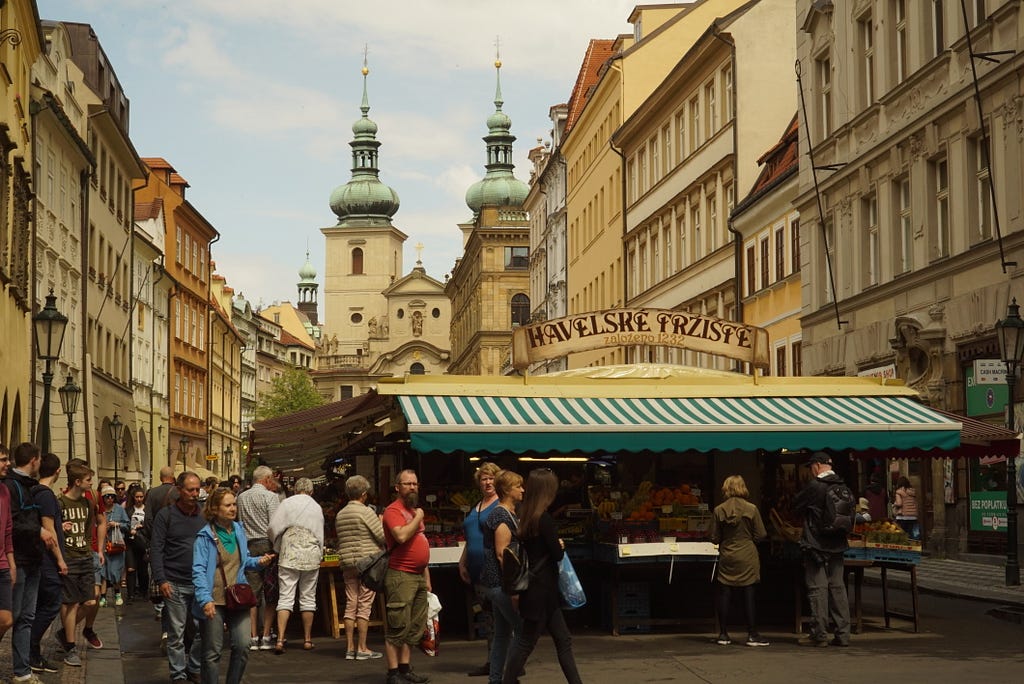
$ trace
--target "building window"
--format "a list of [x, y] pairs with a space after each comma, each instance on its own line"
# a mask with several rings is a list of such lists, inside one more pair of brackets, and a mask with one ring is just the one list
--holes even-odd
[[709, 138], [717, 132], [719, 125], [719, 113], [716, 94], [716, 86], [713, 79], [705, 88], [705, 105], [707, 113], [706, 119], [707, 131], [707, 138]]
[[906, 10], [906, 0], [893, 0], [893, 24], [894, 28], [893, 47], [894, 58], [893, 63], [895, 85], [901, 83], [906, 79], [908, 71], [907, 15]]
[[704, 251], [705, 247], [702, 239], [701, 228], [701, 216], [699, 204], [694, 203], [691, 209], [691, 228], [693, 239], [694, 260], [698, 260], [704, 256]]
[[648, 141], [648, 148], [650, 159], [650, 177], [652, 186], [658, 182], [662, 176], [662, 170], [660, 156], [660, 150], [656, 136]]
[[792, 270], [793, 274], [801, 271], [800, 254], [800, 242], [799, 219], [795, 218], [790, 221], [790, 247]]
[[830, 216], [825, 219], [824, 238], [825, 242], [824, 251], [826, 257], [822, 265], [822, 273], [824, 277], [822, 280], [824, 288], [824, 301], [828, 303], [833, 303], [833, 291], [832, 284], [836, 279], [836, 275], [831, 271], [835, 266], [835, 244], [834, 223]]
[[676, 163], [681, 163], [686, 156], [687, 142], [687, 137], [686, 116], [685, 111], [679, 111], [675, 117], [677, 148], [677, 153], [678, 157]]
[[775, 350], [775, 375], [781, 377], [786, 376], [786, 366], [787, 348], [785, 344], [779, 344]]
[[521, 270], [529, 268], [529, 247], [517, 246], [513, 247], [504, 247], [504, 266], [506, 270]]
[[759, 240], [759, 252], [760, 288], [766, 288], [770, 283], [770, 241], [766, 235]]
[[638, 170], [639, 181], [639, 193], [637, 197], [642, 196], [649, 189], [648, 180], [648, 171], [646, 150], [642, 147], [637, 151], [637, 158], [636, 162]]
[[689, 120], [690, 136], [690, 140], [689, 149], [691, 153], [701, 146], [702, 142], [702, 132], [700, 118], [700, 105], [698, 97], [694, 97], [689, 104], [690, 116]]
[[974, 220], [977, 230], [975, 236], [976, 242], [990, 239], [993, 234], [994, 219], [991, 190], [990, 166], [987, 161], [987, 157], [983, 138], [973, 139], [971, 147], [975, 177], [974, 208]]
[[363, 256], [363, 250], [357, 247], [352, 250], [351, 255], [352, 260], [351, 271], [352, 275], [359, 275], [364, 273]]
[[432, 317], [436, 319], [440, 317], [441, 313], [440, 309], [436, 307], [432, 309], [431, 313]]
[[943, 0], [931, 0], [932, 53], [932, 57], [938, 56], [945, 50], [943, 6]]
[[865, 275], [865, 286], [872, 286], [878, 284], [880, 276], [880, 253], [878, 223], [877, 197], [873, 194], [862, 200], [862, 208], [864, 225], [865, 245], [865, 258], [867, 259]]
[[662, 168], [661, 173], [663, 177], [667, 176], [672, 166], [672, 139], [671, 126], [667, 123], [662, 129], [661, 134], [662, 154]]
[[425, 375], [425, 369], [422, 363], [416, 362], [410, 366], [409, 374], [414, 375]]
[[182, 262], [181, 256], [182, 252], [182, 231], [180, 227], [176, 227], [176, 233], [175, 256], [176, 263], [181, 264]]
[[635, 159], [630, 159], [627, 163], [628, 194], [627, 201], [631, 203], [637, 199], [638, 195], [638, 179], [636, 169], [636, 164]]
[[858, 26], [860, 53], [860, 66], [859, 83], [863, 96], [863, 106], [868, 108], [874, 101], [874, 30], [871, 13], [867, 13], [858, 20]]
[[784, 226], [780, 226], [775, 229], [774, 235], [775, 261], [775, 281], [782, 281], [785, 277], [785, 260], [786, 246]]
[[530, 308], [529, 296], [520, 293], [513, 296], [511, 300], [511, 318], [512, 328], [529, 324]]
[[348, 399], [353, 397], [353, 385], [342, 385], [339, 389], [339, 399]]
[[756, 264], [756, 256], [755, 245], [752, 243], [746, 247], [746, 275], [747, 295], [753, 295], [757, 290], [756, 275], [757, 271]]
[[932, 241], [933, 245], [933, 258], [942, 258], [948, 256], [950, 252], [950, 201], [948, 177], [948, 161], [945, 157], [934, 161], [930, 164], [931, 168], [934, 192], [933, 201], [934, 216]]
[[727, 122], [732, 120], [735, 114], [734, 110], [733, 91], [733, 74], [732, 67], [728, 66], [722, 70], [723, 98], [723, 106], [724, 120]]
[[896, 214], [898, 218], [897, 234], [898, 246], [898, 266], [900, 274], [912, 271], [913, 266], [912, 252], [913, 248], [913, 235], [911, 205], [911, 191], [910, 180], [908, 176], [895, 181], [895, 193], [897, 200]]
[[972, 0], [971, 4], [972, 8], [972, 27], [977, 26], [984, 22], [987, 17], [986, 0]]
[[708, 233], [709, 245], [709, 253], [717, 249], [719, 233], [718, 227], [717, 204], [715, 195], [709, 195], [707, 199]]
[[831, 63], [829, 55], [825, 54], [817, 60], [816, 72], [819, 96], [819, 121], [820, 139], [826, 138], [831, 134], [832, 114], [831, 71]]
[[802, 344], [801, 340], [795, 340], [791, 345], [792, 366], [791, 371], [792, 376], [797, 377], [802, 375]]
[[351, 323], [357, 325], [361, 323], [363, 319], [362, 314], [356, 312], [351, 314], [350, 319]]

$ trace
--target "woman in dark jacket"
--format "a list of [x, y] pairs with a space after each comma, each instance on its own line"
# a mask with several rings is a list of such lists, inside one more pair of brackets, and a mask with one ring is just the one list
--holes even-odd
[[564, 545], [557, 535], [556, 524], [547, 510], [557, 495], [559, 483], [554, 473], [548, 467], [530, 471], [525, 487], [525, 493], [520, 508], [518, 537], [526, 549], [531, 574], [528, 588], [518, 596], [519, 610], [523, 620], [522, 630], [517, 634], [503, 676], [502, 684], [514, 684], [538, 641], [542, 628], [546, 627], [554, 642], [562, 672], [569, 684], [582, 684], [572, 649], [571, 637], [561, 609], [558, 585], [558, 567], [564, 553]]

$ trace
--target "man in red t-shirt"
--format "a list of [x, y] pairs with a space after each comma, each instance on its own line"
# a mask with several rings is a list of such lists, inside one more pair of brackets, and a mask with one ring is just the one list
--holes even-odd
[[388, 670], [386, 684], [424, 683], [430, 681], [429, 677], [413, 672], [410, 667], [411, 648], [420, 642], [427, 621], [427, 594], [431, 589], [429, 570], [429, 544], [424, 534], [423, 511], [418, 505], [419, 482], [414, 470], [403, 470], [397, 475], [395, 487], [399, 497], [384, 510], [382, 520], [388, 547], [391, 551], [385, 579], [385, 593], [387, 605], [387, 625], [385, 647]]

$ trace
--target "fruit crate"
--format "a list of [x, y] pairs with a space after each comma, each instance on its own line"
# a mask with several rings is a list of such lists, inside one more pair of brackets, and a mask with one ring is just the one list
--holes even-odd
[[875, 544], [868, 542], [865, 546], [866, 558], [873, 561], [888, 562], [911, 564], [919, 564], [921, 560], [921, 551], [919, 546], [905, 545], [881, 544]]
[[844, 559], [851, 560], [867, 560], [868, 558], [866, 550], [863, 546], [850, 546], [844, 553]]

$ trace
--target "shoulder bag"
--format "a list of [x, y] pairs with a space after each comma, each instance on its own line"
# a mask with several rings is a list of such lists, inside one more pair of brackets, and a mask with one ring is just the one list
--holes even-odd
[[518, 537], [518, 521], [515, 521], [515, 527], [512, 531], [512, 539], [503, 551], [501, 560], [502, 578], [502, 590], [509, 596], [523, 592], [528, 588], [530, 576], [530, 564], [525, 546]]
[[382, 591], [384, 587], [384, 579], [388, 566], [388, 561], [390, 553], [390, 549], [384, 549], [360, 559], [356, 563], [356, 568], [359, 573], [359, 578], [362, 585], [371, 591], [378, 592]]
[[[231, 584], [227, 582], [226, 574], [220, 559], [218, 550], [218, 558], [217, 565], [221, 575], [225, 588], [225, 604], [228, 611], [234, 611], [247, 610], [257, 605], [257, 599], [250, 585], [244, 582]], [[236, 541], [238, 554], [241, 562], [244, 562], [241, 552], [240, 543]], [[216, 531], [211, 524], [211, 530], [214, 535], [215, 541], [219, 541], [216, 536]]]

